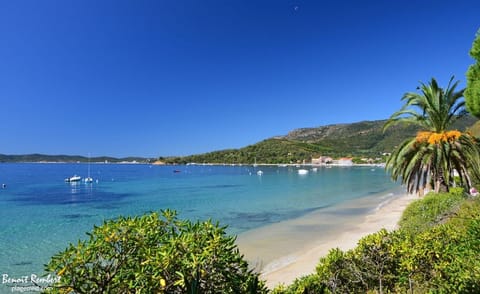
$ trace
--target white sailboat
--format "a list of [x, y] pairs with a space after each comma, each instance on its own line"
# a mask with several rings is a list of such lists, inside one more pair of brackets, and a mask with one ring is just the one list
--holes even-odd
[[90, 175], [90, 156], [89, 154], [88, 161], [88, 176], [84, 179], [85, 183], [91, 183], [93, 182], [93, 178]]

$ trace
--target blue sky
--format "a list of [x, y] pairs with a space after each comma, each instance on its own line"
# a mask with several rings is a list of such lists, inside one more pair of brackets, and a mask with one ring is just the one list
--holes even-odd
[[387, 118], [401, 107], [401, 97], [405, 92], [414, 91], [420, 82], [434, 77], [444, 86], [454, 74], [464, 87], [465, 72], [473, 61], [468, 54], [480, 24], [480, 1], [452, 1], [434, 0], [402, 1], [226, 0], [76, 1], [0, 1], [0, 154], [44, 153], [49, 154], [132, 156], [161, 156], [194, 154], [229, 148], [239, 148], [298, 128]]

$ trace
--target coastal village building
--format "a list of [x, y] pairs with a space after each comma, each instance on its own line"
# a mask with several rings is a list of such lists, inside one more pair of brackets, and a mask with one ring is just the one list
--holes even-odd
[[311, 162], [313, 165], [317, 165], [332, 164], [342, 166], [352, 166], [353, 164], [353, 159], [348, 157], [341, 158], [337, 160], [334, 160], [330, 157], [325, 156], [321, 156], [318, 158], [312, 158]]
[[333, 162], [333, 159], [330, 157], [325, 156], [321, 156], [318, 158], [312, 158], [311, 163], [315, 165], [316, 164], [320, 165], [323, 164], [328, 164]]
[[353, 164], [352, 158], [348, 158], [344, 157], [346, 158], [341, 158], [336, 162], [338, 165], [345, 166], [352, 166]]

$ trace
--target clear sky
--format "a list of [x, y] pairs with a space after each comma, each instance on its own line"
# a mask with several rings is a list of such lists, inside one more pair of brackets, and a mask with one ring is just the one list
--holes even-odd
[[480, 24], [480, 1], [406, 0], [323, 1], [319, 0], [146, 0], [16, 1], [0, 1], [0, 154], [42, 153], [47, 154], [134, 156], [150, 157], [193, 154], [229, 148], [240, 148], [297, 128], [370, 120], [385, 119], [401, 107], [401, 97], [406, 92], [415, 91], [420, 82], [434, 77], [444, 86], [452, 74], [465, 86], [465, 72], [473, 61], [468, 54]]

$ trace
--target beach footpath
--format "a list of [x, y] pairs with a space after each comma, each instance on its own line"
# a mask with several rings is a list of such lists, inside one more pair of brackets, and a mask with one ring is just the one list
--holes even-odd
[[398, 222], [404, 210], [412, 200], [417, 199], [416, 195], [401, 194], [379, 204], [372, 210], [373, 201], [379, 201], [373, 198], [350, 201], [337, 206], [313, 212], [305, 216], [295, 219], [277, 223], [238, 235], [237, 243], [242, 253], [252, 266], [261, 272], [261, 278], [266, 281], [267, 286], [271, 289], [280, 284], [290, 285], [296, 278], [313, 273], [320, 258], [326, 255], [330, 249], [338, 247], [343, 250], [353, 249], [362, 237], [384, 228], [390, 231], [396, 228]]

